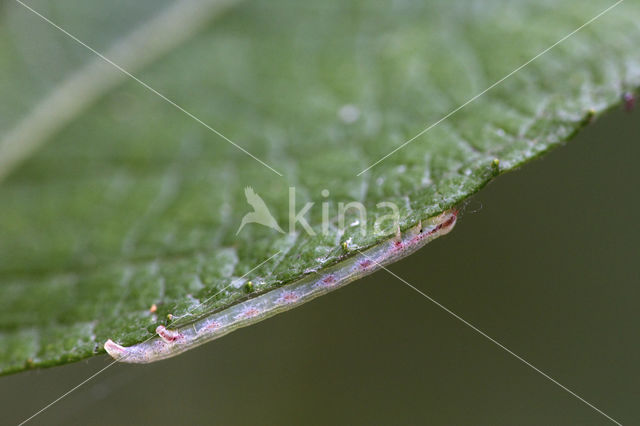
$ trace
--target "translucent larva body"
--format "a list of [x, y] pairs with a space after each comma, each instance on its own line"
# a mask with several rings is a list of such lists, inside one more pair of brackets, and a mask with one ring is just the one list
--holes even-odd
[[130, 363], [147, 363], [171, 357], [224, 335], [239, 328], [247, 326], [299, 305], [343, 286], [363, 276], [371, 273], [383, 266], [410, 254], [434, 239], [449, 232], [455, 224], [457, 217], [457, 210], [450, 210], [370, 249], [360, 252], [342, 262], [319, 273], [315, 273], [277, 289], [237, 304], [174, 330], [168, 330], [163, 326], [159, 326], [156, 331], [158, 336], [141, 343], [126, 348], [108, 339], [104, 346], [106, 351], [117, 360]]

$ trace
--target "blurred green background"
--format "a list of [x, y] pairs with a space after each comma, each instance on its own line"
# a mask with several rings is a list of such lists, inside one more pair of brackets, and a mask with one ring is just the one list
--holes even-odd
[[[31, 425], [78, 424], [397, 424], [468, 425], [611, 424], [608, 420], [382, 270], [347, 287], [294, 310], [235, 333], [173, 359], [145, 366], [116, 364], [31, 421]], [[392, 270], [625, 425], [640, 423], [640, 334], [638, 253], [639, 227], [637, 223], [640, 144], [640, 113], [617, 111], [591, 125], [571, 143], [516, 172], [502, 177], [474, 197], [465, 207], [455, 230], [407, 259], [392, 266]], [[18, 423], [112, 361], [104, 355], [81, 363], [0, 378], [1, 421], [4, 425]]]

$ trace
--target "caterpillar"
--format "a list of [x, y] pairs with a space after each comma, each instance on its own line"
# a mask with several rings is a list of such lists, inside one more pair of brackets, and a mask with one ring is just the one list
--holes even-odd
[[458, 211], [454, 209], [445, 212], [413, 227], [398, 235], [373, 247], [361, 252], [334, 266], [324, 269], [319, 273], [313, 273], [294, 282], [256, 297], [234, 305], [174, 330], [169, 330], [161, 325], [156, 328], [157, 336], [129, 347], [122, 346], [109, 339], [104, 345], [105, 350], [116, 360], [129, 363], [148, 363], [172, 357], [207, 342], [223, 336], [239, 328], [247, 326], [300, 305], [322, 295], [337, 289], [415, 251], [434, 239], [451, 231], [457, 220]]

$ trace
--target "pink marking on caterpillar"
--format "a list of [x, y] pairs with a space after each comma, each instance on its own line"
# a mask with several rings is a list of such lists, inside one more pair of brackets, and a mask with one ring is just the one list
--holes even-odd
[[337, 282], [338, 281], [334, 274], [329, 274], [322, 278], [321, 283], [317, 283], [321, 286], [324, 287], [333, 287]]
[[446, 230], [445, 235], [451, 229], [457, 220], [458, 211], [459, 210], [455, 209], [450, 212], [450, 216], [443, 222], [439, 223], [432, 228], [427, 231], [420, 229], [419, 233], [409, 241], [412, 246], [418, 244], [423, 240], [428, 239], [437, 233], [444, 229]]
[[260, 310], [256, 308], [251, 307], [246, 309], [234, 318], [239, 319], [246, 319], [251, 318], [257, 316], [261, 312]]
[[298, 294], [292, 291], [286, 291], [278, 300], [278, 302], [282, 304], [288, 304], [296, 302], [300, 297]]
[[182, 338], [183, 337], [181, 333], [179, 332], [174, 331], [166, 329], [166, 327], [162, 325], [159, 325], [156, 329], [156, 333], [161, 337], [164, 342], [168, 343], [172, 343]]
[[110, 340], [105, 343], [104, 348], [116, 360], [132, 363], [147, 363], [171, 357], [222, 336], [237, 329], [257, 322], [339, 288], [415, 251], [430, 241], [451, 231], [457, 220], [457, 210], [451, 210], [429, 220], [419, 224], [379, 244], [359, 252], [355, 252], [348, 258], [322, 271], [324, 275], [310, 274], [277, 290], [269, 291], [201, 318], [174, 331], [166, 330], [165, 326], [159, 326], [157, 331], [159, 336], [129, 347], [124, 347]]
[[374, 263], [372, 260], [368, 259], [362, 259], [358, 264], [359, 268], [363, 270], [369, 269], [370, 267], [374, 265]]
[[202, 327], [202, 328], [196, 333], [201, 334], [207, 331], [211, 331], [221, 327], [221, 323], [220, 323], [216, 321], [211, 321]]

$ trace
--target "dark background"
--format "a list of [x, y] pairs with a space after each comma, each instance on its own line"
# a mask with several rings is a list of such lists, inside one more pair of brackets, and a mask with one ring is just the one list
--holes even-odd
[[[383, 271], [294, 310], [232, 334], [176, 358], [146, 366], [116, 364], [32, 420], [35, 424], [398, 424], [467, 425], [612, 424], [604, 417]], [[389, 268], [623, 424], [640, 423], [640, 307], [638, 196], [640, 143], [640, 112], [615, 111], [595, 123], [567, 145], [516, 172], [501, 177], [468, 202], [454, 232]], [[112, 361], [104, 355], [88, 361], [0, 378], [0, 423], [17, 424]]]

